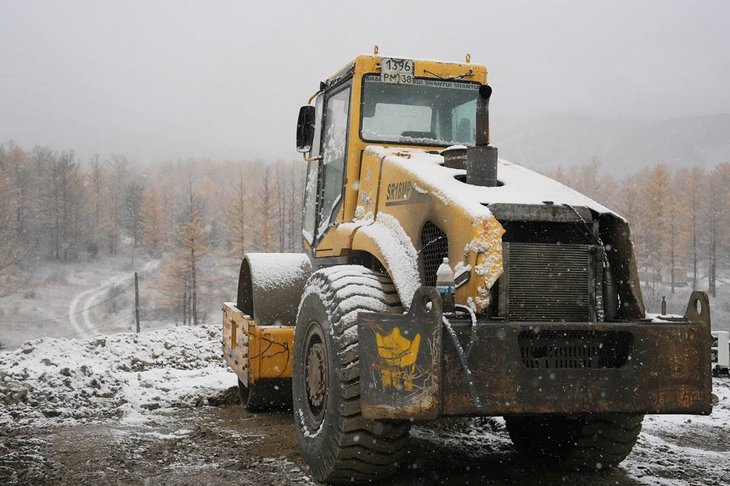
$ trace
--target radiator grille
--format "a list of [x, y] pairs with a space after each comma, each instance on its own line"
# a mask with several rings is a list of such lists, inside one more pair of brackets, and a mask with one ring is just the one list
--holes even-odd
[[579, 244], [590, 244], [591, 242], [580, 224], [574, 223], [547, 222], [537, 221], [506, 221], [502, 224], [506, 232], [503, 236], [503, 241], [508, 242], [528, 243]]
[[630, 333], [622, 331], [584, 331], [541, 331], [536, 333], [532, 331], [522, 331], [518, 337], [521, 356], [523, 363], [527, 368], [536, 369], [597, 369], [620, 368], [625, 364], [631, 351], [632, 337]]
[[507, 269], [507, 287], [509, 319], [515, 321], [554, 321], [583, 322], [592, 320], [591, 299], [593, 269], [592, 268], [591, 245], [563, 244], [508, 243], [504, 245], [508, 249]]
[[434, 224], [429, 221], [425, 223], [421, 233], [421, 249], [420, 254], [422, 261], [424, 273], [424, 281], [426, 286], [436, 286], [436, 272], [444, 257], [448, 257], [448, 240], [445, 233]]

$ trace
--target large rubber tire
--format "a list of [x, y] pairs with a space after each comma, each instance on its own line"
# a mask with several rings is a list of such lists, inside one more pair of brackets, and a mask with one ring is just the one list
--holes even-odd
[[518, 451], [531, 460], [536, 460], [556, 469], [579, 471], [593, 471], [612, 468], [622, 462], [630, 453], [638, 438], [644, 416], [632, 414], [598, 414], [572, 417], [564, 416], [505, 416], [506, 426], [513, 443]]
[[238, 379], [238, 391], [241, 404], [245, 407], [248, 412], [255, 413], [281, 410], [285, 410], [291, 408], [291, 397], [290, 393], [291, 385], [289, 380], [261, 380], [250, 386], [246, 386]]
[[384, 478], [395, 472], [406, 451], [410, 422], [368, 420], [361, 416], [360, 399], [360, 375], [358, 351], [357, 316], [359, 312], [403, 312], [397, 293], [389, 278], [360, 266], [344, 265], [320, 270], [311, 276], [304, 291], [297, 318], [294, 342], [294, 357], [292, 383], [294, 415], [300, 450], [312, 476], [317, 480], [333, 484], [368, 482]]

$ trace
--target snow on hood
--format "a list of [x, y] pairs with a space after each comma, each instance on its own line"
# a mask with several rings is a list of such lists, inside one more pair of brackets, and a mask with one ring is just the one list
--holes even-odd
[[221, 355], [221, 325], [200, 327], [180, 326], [171, 329], [139, 333], [123, 333], [84, 339], [66, 339], [44, 338], [27, 342], [18, 350], [0, 353], [0, 426], [35, 425], [120, 418], [126, 422], [143, 421], [154, 411], [207, 404], [208, 399], [219, 396], [227, 389], [237, 383], [235, 375], [226, 368]]
[[453, 177], [465, 173], [464, 169], [453, 169], [442, 166], [444, 159], [441, 155], [429, 153], [418, 149], [388, 148], [377, 146], [368, 146], [366, 151], [397, 165], [402, 169], [413, 174], [425, 184], [430, 185], [436, 196], [447, 200], [451, 200], [467, 209], [473, 216], [484, 216], [490, 213], [484, 205], [497, 203], [543, 205], [547, 200], [556, 205], [567, 204], [576, 207], [587, 207], [599, 213], [614, 213], [609, 209], [580, 193], [550, 178], [531, 170], [503, 159], [499, 159], [498, 180], [504, 184], [499, 187], [485, 187], [466, 184]]

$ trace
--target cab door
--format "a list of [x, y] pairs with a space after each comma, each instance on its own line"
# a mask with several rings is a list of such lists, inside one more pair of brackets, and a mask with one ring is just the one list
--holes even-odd
[[334, 225], [343, 201], [347, 152], [351, 90], [351, 81], [347, 81], [326, 91], [317, 101], [317, 115], [321, 117], [321, 122], [318, 126], [319, 133], [315, 135], [314, 148], [320, 155], [310, 162], [305, 189], [304, 236], [310, 246], [315, 247], [330, 228]]

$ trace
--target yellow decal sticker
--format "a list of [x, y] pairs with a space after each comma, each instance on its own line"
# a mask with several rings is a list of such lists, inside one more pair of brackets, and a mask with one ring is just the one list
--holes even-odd
[[415, 366], [417, 359], [420, 345], [421, 337], [420, 333], [415, 336], [413, 340], [408, 339], [402, 335], [399, 328], [395, 327], [391, 333], [386, 335], [382, 335], [376, 332], [376, 341], [378, 349], [378, 353], [382, 361], [383, 365], [381, 370], [384, 387], [388, 387], [403, 388], [408, 391], [413, 390], [413, 380], [415, 376]]

